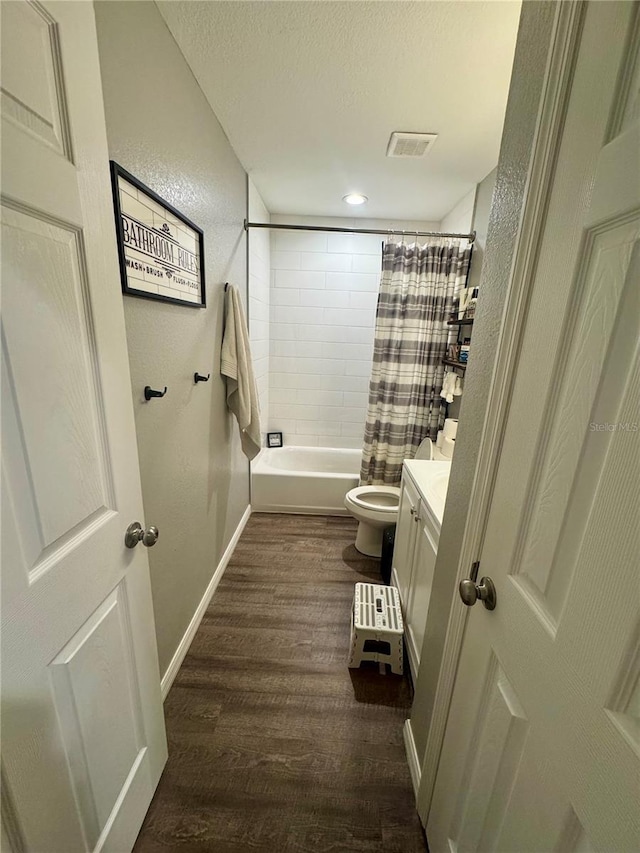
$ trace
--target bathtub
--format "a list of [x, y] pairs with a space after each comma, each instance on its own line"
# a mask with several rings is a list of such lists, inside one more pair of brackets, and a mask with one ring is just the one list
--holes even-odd
[[350, 515], [344, 506], [344, 498], [347, 492], [358, 485], [361, 456], [361, 450], [290, 446], [281, 448], [264, 448], [251, 464], [251, 503], [253, 511], [309, 514]]

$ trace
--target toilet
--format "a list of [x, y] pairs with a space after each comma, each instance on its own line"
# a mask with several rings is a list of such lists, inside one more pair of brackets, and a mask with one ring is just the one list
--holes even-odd
[[[345, 506], [351, 515], [359, 521], [355, 545], [359, 552], [368, 556], [377, 557], [381, 556], [383, 530], [397, 522], [400, 497], [400, 488], [393, 486], [377, 485], [355, 487], [345, 495]], [[429, 438], [425, 438], [419, 446], [414, 458], [424, 460], [433, 460], [435, 447]]]

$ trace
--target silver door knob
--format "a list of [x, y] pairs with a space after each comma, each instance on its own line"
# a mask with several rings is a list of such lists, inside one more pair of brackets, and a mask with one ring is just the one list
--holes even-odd
[[477, 585], [473, 579], [469, 578], [463, 579], [459, 585], [459, 593], [463, 603], [467, 606], [474, 606], [477, 600], [481, 601], [486, 609], [491, 610], [495, 609], [496, 605], [497, 597], [495, 586], [490, 577], [483, 577]]
[[146, 547], [152, 547], [156, 543], [159, 536], [159, 531], [157, 527], [149, 526], [145, 531], [139, 522], [133, 522], [127, 529], [125, 535], [125, 547], [133, 549], [141, 540]]

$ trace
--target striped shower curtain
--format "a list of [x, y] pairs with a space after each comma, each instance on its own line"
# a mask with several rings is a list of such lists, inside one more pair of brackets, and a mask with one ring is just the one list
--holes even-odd
[[466, 241], [439, 239], [423, 245], [388, 242], [384, 244], [382, 274], [377, 310], [373, 362], [361, 470], [361, 483], [396, 485], [400, 482], [403, 460], [412, 457], [424, 437], [435, 439], [444, 419], [440, 395], [444, 371], [443, 361], [449, 341], [455, 338], [446, 322], [451, 316], [455, 297], [465, 286], [472, 248]]

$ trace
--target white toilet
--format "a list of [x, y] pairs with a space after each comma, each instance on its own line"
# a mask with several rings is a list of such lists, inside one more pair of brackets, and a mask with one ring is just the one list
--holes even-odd
[[[355, 546], [360, 553], [374, 557], [381, 557], [383, 529], [397, 522], [400, 497], [400, 488], [394, 486], [373, 485], [356, 487], [345, 495], [345, 508], [359, 521]], [[434, 446], [429, 438], [424, 438], [414, 456], [415, 459], [430, 460], [434, 458]]]

